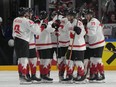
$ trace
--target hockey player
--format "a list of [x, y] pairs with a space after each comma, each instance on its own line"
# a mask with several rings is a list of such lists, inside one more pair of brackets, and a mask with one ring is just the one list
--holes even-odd
[[[27, 78], [31, 79], [33, 82], [37, 81], [38, 82], [42, 80], [36, 77], [36, 69], [37, 61], [36, 48], [35, 37], [34, 33], [31, 32], [29, 44], [29, 57], [28, 61], [29, 59], [29, 64], [27, 66], [27, 75], [26, 73]], [[29, 9], [29, 15], [25, 16], [27, 17], [25, 18], [32, 19], [33, 11], [31, 8], [26, 8]], [[38, 23], [38, 21], [33, 21], [36, 23]], [[31, 69], [31, 74], [30, 72]]]
[[[86, 50], [86, 46], [84, 38], [85, 33], [86, 33], [82, 22], [76, 19], [75, 20], [76, 12], [73, 10], [69, 12], [68, 16], [67, 16], [69, 21], [70, 21], [72, 28], [72, 30], [70, 30], [70, 42], [67, 55], [66, 54], [67, 58], [67, 62], [66, 60], [67, 68], [66, 66], [67, 70], [67, 75], [66, 79], [61, 80], [63, 81], [70, 81], [74, 80], [77, 84], [79, 82], [83, 82], [85, 79], [84, 70], [84, 66], [83, 62], [84, 58], [84, 50]], [[73, 78], [74, 66], [78, 67], [77, 72], [77, 77]]]
[[66, 56], [65, 55], [68, 49], [69, 44], [70, 40], [69, 30], [72, 28], [70, 22], [71, 21], [67, 21], [69, 20], [65, 17], [64, 16], [61, 20], [61, 22], [59, 30], [60, 34], [59, 39], [59, 44], [61, 51], [61, 58], [59, 58], [57, 62], [58, 62], [59, 74], [60, 80], [64, 79], [64, 74], [66, 66], [66, 57], [65, 59]]
[[102, 27], [99, 21], [93, 16], [94, 14], [92, 10], [87, 10], [85, 17], [86, 17], [88, 23], [87, 24], [87, 32], [88, 32], [87, 34], [88, 38], [88, 42], [90, 50], [91, 50], [92, 56], [90, 59], [90, 76], [89, 80], [92, 81], [100, 81], [105, 79], [104, 73], [104, 69], [102, 61], [102, 57], [103, 49], [105, 44], [104, 37], [102, 30]]
[[[52, 33], [51, 32], [51, 37], [53, 46], [52, 51], [52, 55], [55, 51], [57, 55], [56, 54], [57, 60], [57, 65], [59, 72], [58, 76], [59, 74], [59, 80], [60, 82], [63, 78], [64, 80], [65, 65], [65, 54], [67, 50], [67, 46], [70, 44], [68, 44], [69, 42], [69, 38], [67, 42], [67, 39], [69, 34], [67, 32], [68, 27], [65, 26], [63, 21], [65, 21], [65, 19], [63, 19], [63, 17], [61, 13], [61, 12], [58, 11], [58, 13], [57, 11], [55, 16], [54, 14], [54, 18], [52, 15], [53, 21], [52, 19], [53, 24], [52, 22], [52, 27], [56, 29], [56, 31]], [[62, 24], [61, 22], [62, 20]], [[67, 24], [66, 22], [65, 24]], [[63, 27], [64, 26], [66, 27]]]
[[52, 46], [51, 39], [51, 32], [53, 32], [56, 30], [50, 26], [52, 25], [48, 23], [47, 19], [48, 15], [46, 11], [41, 11], [40, 14], [40, 19], [42, 19], [40, 24], [45, 30], [40, 34], [38, 39], [36, 39], [36, 43], [37, 49], [39, 53], [40, 57], [40, 76], [43, 82], [51, 82], [54, 80], [48, 76], [50, 72], [51, 66], [51, 61], [53, 57], [51, 55]]
[[[92, 53], [89, 47], [88, 46], [88, 41], [87, 30], [86, 25], [87, 27], [87, 19], [85, 19], [85, 16], [83, 20], [82, 20], [86, 33], [85, 37], [84, 35], [86, 44], [86, 49], [84, 55], [84, 71], [87, 79], [88, 77], [89, 79], [89, 72], [90, 68], [89, 70], [90, 66], [90, 58]], [[84, 17], [84, 12], [83, 15]]]
[[29, 14], [29, 10], [25, 8], [21, 7], [19, 10], [19, 17], [15, 18], [13, 22], [13, 34], [14, 42], [14, 46], [16, 53], [17, 58], [18, 56], [18, 68], [19, 78], [21, 83], [24, 82], [30, 82], [31, 80], [27, 78], [26, 74], [27, 72], [27, 68], [29, 53], [29, 44], [31, 33], [37, 34], [38, 35], [40, 34], [42, 30], [41, 29], [38, 25], [39, 24], [35, 24], [34, 22], [27, 18], [24, 17], [26, 16], [30, 16]]

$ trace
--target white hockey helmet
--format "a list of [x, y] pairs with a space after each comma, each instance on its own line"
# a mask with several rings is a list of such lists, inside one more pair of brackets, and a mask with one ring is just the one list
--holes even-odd
[[0, 22], [2, 22], [3, 21], [1, 16], [0, 18]]

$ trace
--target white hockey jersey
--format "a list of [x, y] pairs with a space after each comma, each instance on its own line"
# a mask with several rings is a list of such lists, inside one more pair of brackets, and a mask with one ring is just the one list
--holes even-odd
[[[77, 34], [72, 30], [70, 32], [70, 44], [68, 49], [71, 50], [72, 45], [73, 46], [72, 50], [76, 50], [81, 51], [86, 50], [86, 45], [85, 41], [84, 36], [86, 33], [85, 28], [84, 30], [84, 26], [82, 22], [78, 20], [78, 22], [75, 18], [72, 24], [71, 22], [72, 27], [76, 26], [76, 25], [81, 28], [81, 33], [79, 35]], [[73, 41], [73, 37], [74, 39], [74, 44]]]
[[[57, 37], [57, 36], [56, 33], [57, 32], [53, 32], [51, 32], [51, 37], [52, 45], [53, 47], [57, 47], [57, 44], [59, 48], [60, 47], [59, 42], [59, 38], [60, 34], [60, 32], [58, 32], [57, 33], [59, 33], [59, 36]], [[60, 19], [58, 20], [62, 20], [63, 16], [61, 15], [56, 15], [50, 23], [52, 24], [52, 23], [56, 21], [54, 20]], [[58, 41], [57, 40], [57, 39], [58, 37]]]
[[45, 49], [52, 48], [51, 34], [51, 32], [54, 32], [55, 30], [55, 29], [51, 27], [51, 22], [48, 22], [47, 28], [44, 30], [43, 30], [41, 34], [40, 34], [38, 39], [36, 39], [36, 44], [37, 50]]
[[70, 36], [69, 31], [70, 31], [72, 27], [70, 22], [69, 22], [67, 18], [62, 18], [61, 20], [61, 24], [59, 30], [60, 33], [59, 38], [59, 43], [60, 47], [65, 47], [69, 46], [70, 40]]
[[103, 30], [102, 32], [103, 29], [100, 23], [96, 18], [93, 18], [88, 22], [87, 26], [88, 34], [87, 32], [88, 37], [88, 41], [89, 45], [90, 48], [94, 48], [101, 47], [105, 45], [104, 35], [103, 34]]
[[28, 42], [30, 41], [31, 32], [32, 33], [39, 35], [41, 33], [41, 29], [38, 24], [36, 24], [32, 21], [31, 20], [24, 17], [18, 17], [14, 19], [13, 24], [13, 34], [12, 34], [14, 38], [16, 37], [24, 40]]
[[37, 47], [36, 46], [35, 37], [33, 33], [31, 33], [30, 38], [29, 45], [29, 49], [33, 49]]

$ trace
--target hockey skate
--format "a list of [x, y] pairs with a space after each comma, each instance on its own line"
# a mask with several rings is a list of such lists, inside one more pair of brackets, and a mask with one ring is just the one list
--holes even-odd
[[86, 75], [82, 76], [79, 75], [75, 78], [73, 78], [74, 83], [82, 84], [81, 83], [83, 84], [86, 83]]
[[61, 82], [64, 78], [64, 72], [59, 72], [59, 82]]
[[90, 74], [89, 82], [92, 83], [104, 83], [105, 82], [105, 78], [104, 74]]
[[41, 79], [42, 82], [45, 83], [52, 83], [53, 81], [53, 79], [49, 77], [47, 76], [49, 75], [40, 75]]
[[73, 77], [72, 75], [68, 75], [64, 80], [63, 78], [61, 82], [64, 83], [69, 83], [69, 84], [73, 83], [73, 79], [72, 81]]
[[98, 74], [98, 76], [96, 80], [98, 81], [96, 82], [103, 83], [105, 82], [105, 75], [103, 74]]
[[63, 82], [62, 81], [64, 78], [64, 76], [59, 76], [59, 82]]
[[32, 83], [30, 78], [27, 78], [27, 76], [23, 76], [23, 75], [19, 77], [20, 83], [21, 84], [31, 84]]
[[25, 76], [29, 79], [31, 79], [30, 74], [28, 74]]
[[34, 75], [31, 76], [32, 83], [40, 83], [41, 81], [41, 79], [36, 77], [35, 73]]

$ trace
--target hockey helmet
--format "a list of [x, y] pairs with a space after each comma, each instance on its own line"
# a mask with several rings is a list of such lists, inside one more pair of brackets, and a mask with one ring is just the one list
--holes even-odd
[[28, 12], [31, 13], [33, 13], [33, 9], [32, 8], [28, 8]]
[[56, 11], [53, 11], [51, 14], [51, 18], [53, 18], [57, 15]]
[[75, 17], [77, 13], [76, 12], [75, 10], [69, 10], [67, 15], [74, 16]]
[[93, 15], [94, 14], [93, 10], [89, 9], [88, 8], [85, 12], [86, 15], [89, 14]]
[[29, 9], [24, 7], [20, 7], [18, 12], [19, 16], [24, 16], [25, 13], [30, 11], [29, 10]]
[[65, 16], [68, 14], [68, 9], [66, 7], [64, 10], [63, 8], [62, 15]]
[[41, 20], [42, 19], [46, 19], [48, 15], [49, 14], [45, 11], [41, 11], [39, 16]]

